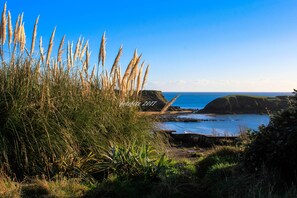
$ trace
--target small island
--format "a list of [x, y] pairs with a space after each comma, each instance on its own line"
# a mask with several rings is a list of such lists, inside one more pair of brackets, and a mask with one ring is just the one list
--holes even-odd
[[214, 100], [207, 104], [204, 109], [197, 112], [202, 113], [225, 114], [267, 114], [271, 112], [276, 112], [285, 109], [289, 106], [289, 102], [290, 96], [265, 97], [261, 97], [244, 95], [231, 95], [229, 96], [221, 97]]

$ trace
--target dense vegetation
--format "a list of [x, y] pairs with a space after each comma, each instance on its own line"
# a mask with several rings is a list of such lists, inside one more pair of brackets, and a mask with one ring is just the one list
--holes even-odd
[[252, 138], [252, 142], [248, 146], [245, 157], [245, 162], [247, 166], [250, 170], [255, 171], [261, 170], [262, 166], [273, 172], [281, 177], [281, 181], [285, 181], [288, 183], [294, 182], [295, 184], [297, 181], [297, 114], [297, 93], [295, 89], [295, 96], [290, 100], [290, 104], [289, 108], [283, 111], [276, 113], [272, 115], [270, 123], [267, 127], [261, 127], [260, 130], [251, 134]]
[[6, 12], [6, 4], [3, 9], [0, 39], [1, 43], [0, 88], [0, 155], [1, 169], [7, 174], [21, 180], [27, 176], [44, 176], [51, 178], [57, 175], [78, 176], [105, 171], [106, 166], [100, 166], [105, 159], [102, 152], [114, 149], [112, 145], [128, 146], [133, 145], [142, 146], [147, 145], [156, 147], [162, 145], [157, 136], [151, 133], [152, 125], [148, 118], [137, 114], [138, 107], [120, 106], [121, 102], [137, 100], [146, 80], [148, 67], [143, 77], [142, 72], [145, 63], [140, 64], [141, 58], [136, 51], [124, 74], [121, 74], [119, 62], [122, 51], [121, 47], [109, 72], [104, 68], [105, 58], [105, 35], [103, 35], [100, 48], [98, 64], [90, 69], [90, 55], [88, 42], [80, 38], [77, 43], [74, 51], [72, 44], [68, 43], [67, 56], [63, 55], [65, 36], [61, 41], [56, 56], [52, 56], [54, 41], [55, 29], [52, 34], [46, 52], [44, 52], [42, 40], [40, 36], [39, 50], [35, 50], [35, 41], [37, 37], [37, 19], [33, 31], [30, 48], [26, 47], [26, 37], [23, 19], [23, 15], [19, 15], [14, 28], [12, 25], [10, 12]]
[[[100, 47], [98, 64], [91, 68], [90, 61], [89, 43], [80, 38], [74, 48], [70, 42], [67, 46], [66, 55], [63, 54], [65, 37], [61, 40], [56, 56], [52, 56], [55, 31], [54, 29], [45, 53], [41, 37], [38, 50], [35, 49], [38, 18], [34, 27], [30, 48], [26, 48], [26, 39], [23, 16], [19, 16], [14, 27], [12, 27], [10, 13], [6, 11], [6, 4], [3, 10], [0, 32], [0, 56], [1, 60], [0, 71], [0, 197], [167, 197], [294, 197], [297, 193], [296, 185], [290, 183], [296, 181], [296, 130], [296, 110], [297, 102], [293, 100], [289, 109], [274, 115], [269, 126], [265, 127], [237, 146], [215, 146], [203, 152], [195, 154], [196, 158], [190, 161], [173, 156], [169, 157], [165, 151], [169, 146], [164, 136], [153, 132], [154, 122], [149, 118], [138, 113], [138, 107], [121, 105], [122, 102], [139, 100], [148, 74], [148, 66], [143, 76], [142, 71], [144, 66], [139, 55], [135, 52], [123, 75], [118, 64], [123, 51], [121, 47], [109, 72], [104, 66], [105, 60], [105, 35], [103, 35]], [[286, 185], [279, 185], [283, 181], [287, 181]]]

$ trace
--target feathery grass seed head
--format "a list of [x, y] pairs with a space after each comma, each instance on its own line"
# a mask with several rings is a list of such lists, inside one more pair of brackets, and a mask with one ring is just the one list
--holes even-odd
[[105, 50], [105, 39], [106, 41], [105, 36], [105, 32], [102, 37], [100, 47], [98, 59], [98, 65], [99, 67], [101, 60], [102, 62], [102, 66], [106, 65], [105, 64], [106, 51]]
[[8, 13], [8, 38], [9, 46], [12, 42], [13, 34], [13, 29], [12, 25], [11, 14], [9, 10]]
[[33, 51], [34, 53], [35, 42], [37, 34], [37, 26], [39, 18], [39, 16], [38, 16], [34, 25], [33, 33], [32, 37], [31, 48], [30, 54], [32, 57]]
[[6, 4], [5, 2], [2, 14], [1, 29], [1, 37], [0, 35], [2, 45], [4, 45], [6, 38], [6, 29], [7, 25], [6, 10]]
[[145, 71], [145, 73], [143, 78], [142, 87], [141, 85], [141, 90], [145, 89], [144, 88], [145, 83], [146, 83], [149, 70], [150, 65], [148, 65]]
[[53, 42], [56, 30], [56, 26], [53, 31], [50, 39], [48, 48], [47, 53], [46, 60], [46, 64], [49, 64], [49, 62], [51, 54], [53, 47]]
[[63, 47], [65, 39], [65, 35], [63, 36], [58, 49], [58, 58], [57, 56], [58, 63], [61, 63], [62, 61]]

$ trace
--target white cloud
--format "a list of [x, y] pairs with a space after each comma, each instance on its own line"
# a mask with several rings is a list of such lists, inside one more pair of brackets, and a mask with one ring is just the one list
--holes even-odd
[[147, 83], [146, 89], [160, 90], [165, 91], [180, 91], [189, 92], [194, 91], [209, 92], [214, 91], [212, 92], [218, 91], [216, 92], [222, 91], [222, 92], [226, 91], [247, 92], [255, 92], [260, 91], [258, 92], [268, 91], [266, 92], [273, 91], [291, 91], [297, 87], [297, 84], [289, 80], [264, 79], [252, 80], [254, 81], [246, 80], [217, 80], [201, 79], [190, 81], [184, 80], [168, 81], [152, 81]]

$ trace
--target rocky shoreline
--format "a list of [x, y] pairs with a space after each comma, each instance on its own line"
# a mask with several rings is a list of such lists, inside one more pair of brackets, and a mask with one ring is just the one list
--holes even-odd
[[165, 115], [162, 115], [158, 117], [158, 121], [163, 122], [211, 122], [220, 121], [224, 121], [226, 120], [212, 119], [200, 119], [184, 117], [178, 117], [178, 115], [169, 116]]
[[171, 143], [184, 147], [193, 147], [197, 146], [202, 147], [210, 147], [214, 145], [235, 145], [239, 140], [240, 142], [240, 136], [226, 136], [208, 135], [196, 133], [186, 133], [182, 134], [174, 133], [177, 131], [171, 130], [161, 130], [156, 132], [161, 133], [166, 133], [170, 138]]

